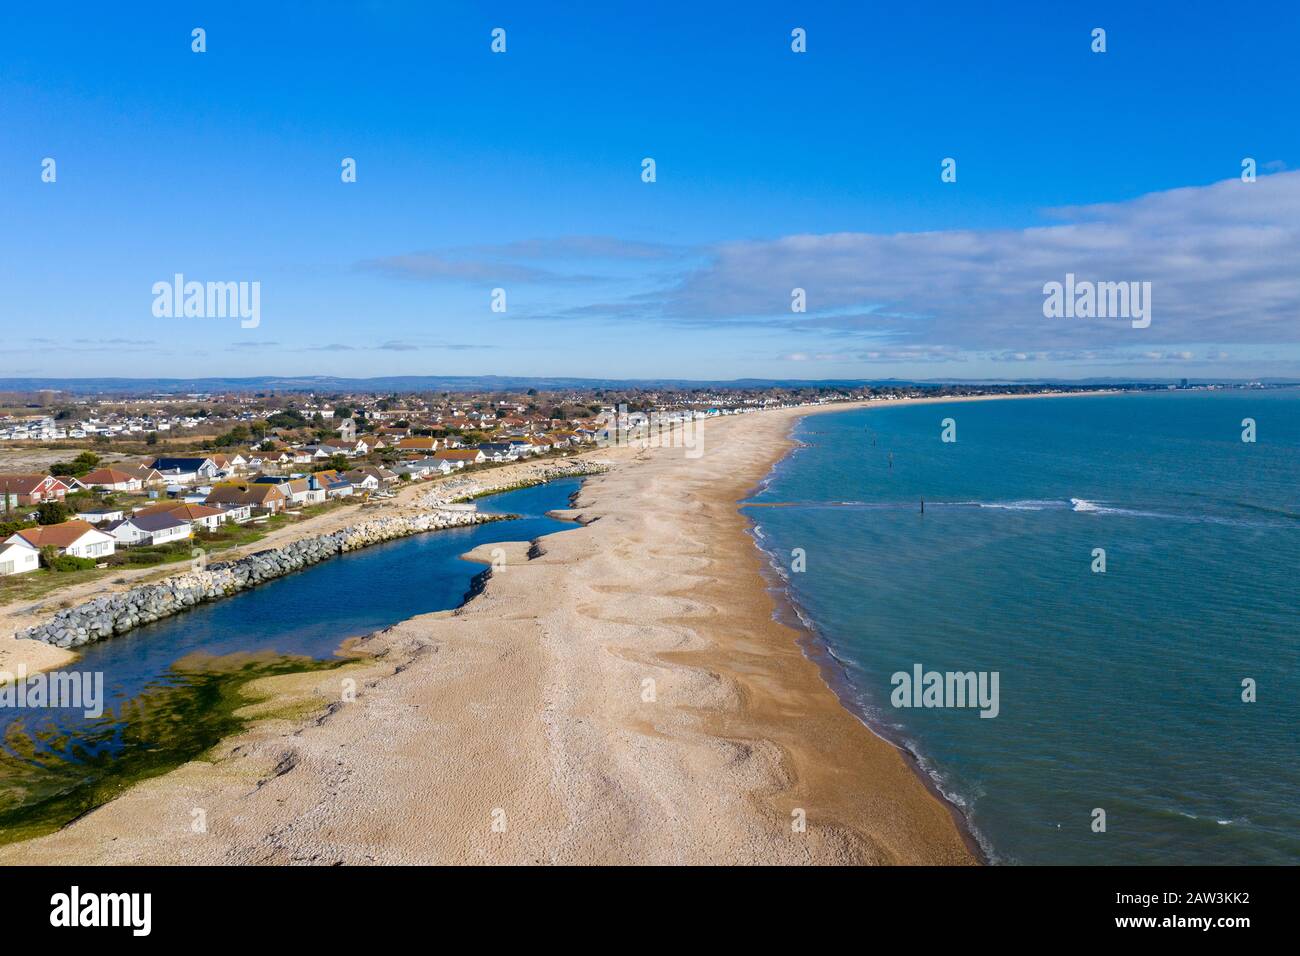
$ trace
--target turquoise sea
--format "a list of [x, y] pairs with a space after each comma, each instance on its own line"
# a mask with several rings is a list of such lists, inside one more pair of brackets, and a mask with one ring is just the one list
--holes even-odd
[[[939, 787], [962, 811], [991, 861], [1030, 864], [1300, 864], [1300, 390], [1190, 391], [876, 407], [807, 417], [794, 430], [803, 445], [780, 462], [752, 501], [772, 506], [746, 508], [794, 607], [829, 656], [828, 678], [850, 705], [881, 733], [913, 751]], [[998, 673], [998, 714], [987, 719], [970, 707], [896, 707], [892, 675], [922, 671]], [[1255, 420], [1256, 442], [1242, 441], [1242, 420]], [[942, 441], [943, 420], [951, 418], [957, 441]], [[1256, 700], [1246, 703], [1244, 681], [1254, 681]], [[1099, 572], [1095, 548], [1105, 551], [1105, 571]]]

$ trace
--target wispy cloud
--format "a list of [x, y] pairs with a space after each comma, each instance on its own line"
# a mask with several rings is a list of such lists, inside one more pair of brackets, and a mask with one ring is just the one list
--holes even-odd
[[158, 344], [155, 340], [135, 339], [116, 337], [118, 338], [76, 338], [72, 340], [74, 343], [81, 344], [104, 346], [153, 346]]
[[357, 264], [358, 270], [373, 272], [396, 278], [419, 280], [445, 280], [488, 283], [517, 282], [532, 283], [568, 281], [572, 279], [550, 271], [503, 261], [493, 261], [478, 259], [454, 259], [438, 253], [427, 252], [398, 255], [366, 260]]
[[[662, 318], [686, 324], [723, 327], [762, 324], [797, 331], [870, 339], [884, 346], [964, 350], [1127, 347], [1196, 342], [1233, 343], [1297, 343], [1300, 335], [1300, 173], [1279, 173], [1251, 183], [1232, 181], [1147, 195], [1129, 202], [1065, 208], [1051, 211], [1060, 224], [1017, 230], [873, 234], [798, 235], [770, 241], [729, 242], [714, 247], [710, 261], [662, 292]], [[1122, 320], [1044, 319], [1042, 289], [1045, 282], [1063, 280], [1067, 272], [1085, 280], [1151, 282], [1153, 321], [1148, 329], [1136, 330]], [[806, 289], [809, 313], [790, 313], [791, 289]]]
[[565, 237], [544, 238], [462, 247], [459, 252], [494, 258], [544, 260], [626, 260], [643, 261], [670, 260], [692, 254], [693, 250], [687, 246], [623, 239], [607, 236], [569, 236]]
[[489, 244], [479, 244], [366, 259], [356, 264], [358, 270], [404, 279], [474, 283], [515, 283], [557, 285], [584, 285], [618, 280], [618, 275], [598, 275], [585, 270], [586, 265], [613, 265], [615, 274], [632, 267], [676, 262], [693, 253], [689, 247], [600, 236], [562, 236]]
[[350, 344], [338, 342], [296, 345], [284, 345], [276, 341], [238, 341], [226, 346], [226, 351], [237, 351], [260, 350], [293, 353], [316, 352], [359, 352], [374, 351], [405, 352], [431, 350], [462, 351], [498, 348], [495, 344], [461, 343], [438, 341], [421, 342], [398, 340], [389, 340], [376, 344]]
[[174, 354], [172, 349], [162, 347], [156, 340], [123, 338], [119, 337], [103, 338], [78, 337], [66, 340], [53, 339], [46, 337], [31, 337], [9, 345], [6, 350], [12, 352], [44, 353], [56, 348], [59, 353], [87, 353], [112, 354], [114, 350], [120, 350], [120, 354], [140, 353], [144, 352], [167, 355]]

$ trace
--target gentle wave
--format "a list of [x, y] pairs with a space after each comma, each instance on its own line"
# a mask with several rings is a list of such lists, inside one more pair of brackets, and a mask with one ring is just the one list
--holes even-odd
[[1209, 516], [1178, 515], [1121, 508], [1109, 506], [1101, 503], [1084, 499], [1071, 498], [1070, 503], [1074, 512], [1098, 515], [1114, 515], [1130, 517], [1138, 517], [1157, 518], [1173, 520], [1214, 520]]
[[[1245, 528], [1273, 528], [1290, 524], [1291, 520], [1252, 520], [1221, 515], [1146, 511], [1116, 507], [1085, 499], [1070, 499], [1073, 512], [1099, 516], [1114, 516], [1156, 519], [1179, 522], [1211, 524]], [[1269, 511], [1257, 509], [1262, 514], [1270, 514], [1282, 519], [1290, 519], [1290, 513], [1280, 509]]]
[[[1152, 511], [1119, 507], [1099, 501], [1071, 497], [1067, 500], [1033, 499], [998, 501], [959, 501], [923, 500], [924, 510], [971, 509], [1022, 512], [1059, 511], [1066, 510], [1098, 517], [1107, 516], [1152, 519], [1181, 522], [1215, 524], [1236, 527], [1267, 528], [1291, 525], [1299, 517], [1283, 508], [1269, 509], [1256, 507], [1255, 514], [1266, 517], [1262, 520], [1203, 513], [1183, 513]], [[805, 509], [846, 509], [866, 511], [916, 511], [922, 508], [922, 500], [866, 502], [858, 500], [812, 501], [757, 501], [752, 499], [741, 503], [742, 507], [771, 507]]]
[[1066, 507], [1066, 502], [1052, 500], [1032, 500], [1000, 502], [974, 502], [980, 508], [1000, 510], [1029, 511], [1037, 511], [1053, 509], [1060, 509]]

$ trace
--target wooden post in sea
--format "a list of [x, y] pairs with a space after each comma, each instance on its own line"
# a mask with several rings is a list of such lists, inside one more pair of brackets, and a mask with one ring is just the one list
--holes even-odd
[[924, 500], [923, 496], [920, 500], [920, 512], [923, 516], [924, 512]]

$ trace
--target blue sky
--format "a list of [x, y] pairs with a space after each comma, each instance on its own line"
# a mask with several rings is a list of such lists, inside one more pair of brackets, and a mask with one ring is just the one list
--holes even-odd
[[[86, 2], [0, 12], [0, 376], [517, 374], [640, 377], [953, 378], [1118, 375], [1300, 375], [1300, 131], [1295, 121], [1298, 14], [1293, 4], [996, 4], [915, 5], [813, 4], [565, 4], [562, 15], [528, 4], [373, 3], [140, 3], [118, 11]], [[1152, 324], [1044, 317], [1042, 287], [1070, 272], [1095, 281], [1152, 282]], [[155, 318], [151, 287], [179, 272], [192, 281], [259, 281], [262, 319], [252, 330], [229, 318]], [[807, 289], [807, 313], [790, 312], [791, 288]], [[340, 182], [342, 158], [356, 158], [357, 183]], [[806, 29], [808, 53], [790, 51], [792, 28]], [[1257, 160], [1257, 182], [1240, 182], [1242, 158]], [[207, 30], [207, 53], [191, 52], [192, 28]], [[940, 182], [943, 158], [957, 159], [957, 182]], [[489, 51], [494, 27], [506, 29], [507, 53]], [[492, 288], [506, 289], [507, 312], [490, 311]], [[1106, 53], [1090, 51], [1092, 28], [1106, 29]], [[641, 182], [642, 158], [656, 159], [657, 182]], [[40, 181], [44, 157], [56, 159], [57, 182]]]

